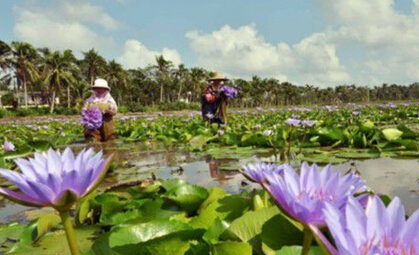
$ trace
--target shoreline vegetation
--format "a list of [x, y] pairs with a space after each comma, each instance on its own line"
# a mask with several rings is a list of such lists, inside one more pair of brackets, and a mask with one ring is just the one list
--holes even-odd
[[[203, 89], [206, 85], [212, 71], [197, 67], [188, 68], [183, 64], [176, 66], [162, 56], [156, 56], [155, 63], [143, 68], [125, 70], [122, 65], [114, 60], [107, 60], [94, 49], [82, 53], [81, 58], [77, 58], [70, 49], [62, 51], [53, 51], [48, 48], [36, 48], [32, 45], [24, 42], [13, 42], [9, 44], [0, 40], [0, 117], [27, 116], [45, 115], [54, 113], [67, 115], [78, 114], [84, 101], [91, 93], [90, 88], [93, 81], [99, 77], [106, 79], [111, 87], [111, 92], [118, 104], [122, 113], [131, 112], [145, 112], [179, 110], [199, 110], [200, 98]], [[229, 103], [232, 108], [279, 107], [286, 106], [341, 105], [347, 103], [363, 104], [368, 103], [398, 102], [415, 101], [419, 96], [419, 82], [408, 84], [383, 84], [379, 86], [365, 85], [344, 84], [334, 87], [314, 86], [309, 84], [303, 85], [297, 85], [272, 78], [254, 76], [250, 79], [231, 79], [226, 84], [239, 90], [238, 99]], [[2, 106], [14, 108], [8, 111]], [[49, 107], [36, 107], [36, 105], [46, 105]]]

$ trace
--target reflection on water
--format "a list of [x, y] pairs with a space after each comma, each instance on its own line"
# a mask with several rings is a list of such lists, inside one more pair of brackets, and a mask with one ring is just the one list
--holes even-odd
[[[120, 141], [98, 145], [96, 149], [103, 149], [106, 154], [115, 153], [115, 167], [108, 174], [101, 186], [102, 189], [119, 183], [130, 182], [148, 178], [154, 173], [159, 178], [167, 179], [172, 178], [184, 179], [192, 184], [208, 187], [218, 186], [232, 193], [238, 193], [250, 187], [258, 187], [258, 185], [251, 184], [237, 171], [240, 166], [252, 161], [270, 161], [274, 159], [268, 155], [239, 159], [215, 159], [209, 156], [199, 156], [179, 148], [167, 148], [164, 144], [144, 142], [138, 143], [124, 143]], [[417, 180], [419, 176], [419, 160], [408, 160], [385, 158], [360, 161], [354, 161], [333, 166], [334, 170], [346, 171], [350, 169], [357, 169], [366, 181], [369, 187], [376, 192], [400, 197], [409, 214], [419, 207], [419, 200]], [[7, 222], [11, 220], [24, 220], [22, 212], [29, 209], [0, 199], [0, 222]], [[74, 144], [72, 149], [76, 151], [83, 149], [84, 144]], [[229, 171], [223, 170], [228, 166]], [[292, 163], [298, 166], [299, 162]]]
[[[417, 181], [419, 177], [419, 161], [417, 160], [396, 159], [388, 158], [380, 158], [378, 159], [374, 159], [362, 161], [356, 161], [354, 165], [366, 182], [369, 187], [376, 192], [389, 195], [393, 197], [398, 196], [404, 205], [408, 214], [410, 214], [414, 211], [419, 208], [419, 198]], [[347, 169], [350, 167], [350, 163], [343, 164], [334, 166], [334, 169]]]

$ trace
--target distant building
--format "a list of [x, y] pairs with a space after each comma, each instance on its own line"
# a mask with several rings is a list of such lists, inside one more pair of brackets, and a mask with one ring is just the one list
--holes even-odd
[[[40, 91], [28, 91], [28, 105], [39, 106], [49, 105], [50, 101], [49, 95], [47, 93]], [[17, 97], [21, 105], [25, 104], [24, 103], [25, 97], [24, 92], [18, 92], [17, 95]], [[61, 98], [57, 97], [55, 99], [55, 104], [60, 104], [60, 99]]]

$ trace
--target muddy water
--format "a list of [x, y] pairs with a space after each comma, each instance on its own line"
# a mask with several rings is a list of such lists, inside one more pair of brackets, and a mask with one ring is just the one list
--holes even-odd
[[[193, 184], [208, 187], [218, 186], [232, 193], [236, 193], [256, 187], [243, 178], [234, 168], [251, 161], [271, 161], [272, 157], [253, 156], [249, 158], [237, 159], [214, 159], [209, 156], [191, 153], [181, 148], [169, 148], [160, 143], [125, 143], [117, 141], [100, 147], [107, 153], [115, 153], [115, 165], [101, 185], [102, 189], [119, 183], [130, 182], [151, 177], [152, 173], [159, 178], [167, 179], [172, 178], [184, 179]], [[333, 169], [346, 171], [350, 169], [358, 170], [366, 181], [369, 187], [376, 192], [400, 197], [409, 215], [419, 207], [419, 199], [417, 179], [419, 178], [419, 160], [382, 158], [359, 161], [359, 160], [333, 166]], [[39, 214], [39, 211], [11, 203], [3, 199], [0, 203], [0, 222], [24, 221]], [[84, 144], [75, 144], [72, 149], [79, 150], [83, 148]], [[293, 162], [295, 166], [300, 162]], [[226, 168], [231, 170], [222, 170]]]

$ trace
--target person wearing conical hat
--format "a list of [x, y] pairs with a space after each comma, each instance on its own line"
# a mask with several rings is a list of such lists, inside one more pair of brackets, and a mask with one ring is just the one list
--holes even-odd
[[85, 138], [86, 142], [104, 142], [115, 138], [115, 130], [113, 121], [113, 117], [117, 114], [118, 107], [114, 99], [110, 93], [110, 88], [106, 80], [99, 78], [94, 81], [94, 83], [92, 87], [93, 95], [87, 99], [84, 105], [83, 110], [91, 109], [92, 107], [96, 107], [100, 109], [102, 113], [102, 126], [98, 129], [88, 129], [85, 125], [84, 130]]
[[214, 72], [208, 80], [209, 84], [204, 90], [202, 95], [201, 102], [202, 107], [201, 108], [202, 116], [205, 121], [209, 121], [211, 123], [226, 124], [227, 120], [226, 115], [226, 111], [227, 103], [225, 98], [221, 96], [221, 92], [220, 91], [222, 83], [228, 80], [227, 78], [223, 76], [220, 72]]

